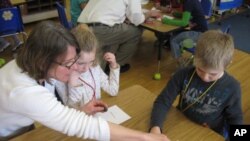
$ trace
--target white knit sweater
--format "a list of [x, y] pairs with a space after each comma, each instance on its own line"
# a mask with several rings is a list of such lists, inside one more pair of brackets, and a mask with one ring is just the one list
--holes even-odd
[[53, 93], [46, 88], [40, 85], [33, 79], [26, 74], [22, 72], [16, 64], [15, 60], [13, 60], [0, 69], [0, 137], [2, 137], [10, 135], [18, 129], [30, 125], [35, 121], [36, 121], [48, 127], [68, 135], [71, 136], [76, 136], [82, 138], [89, 138], [97, 140], [110, 140], [110, 132], [108, 124], [106, 121], [100, 118], [89, 116], [82, 112], [67, 107], [58, 102], [56, 98]]

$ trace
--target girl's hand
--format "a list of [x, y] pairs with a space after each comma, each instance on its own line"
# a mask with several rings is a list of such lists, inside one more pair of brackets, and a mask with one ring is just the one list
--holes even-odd
[[118, 67], [118, 65], [116, 61], [115, 55], [114, 54], [110, 52], [106, 52], [104, 55], [103, 59], [104, 57], [104, 61], [105, 59], [107, 61], [112, 69], [114, 69]]

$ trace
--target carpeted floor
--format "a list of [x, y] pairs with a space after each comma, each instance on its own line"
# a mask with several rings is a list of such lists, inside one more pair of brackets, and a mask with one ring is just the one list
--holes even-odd
[[221, 21], [221, 25], [218, 24], [218, 22], [216, 22], [209, 24], [209, 29], [225, 29], [226, 26], [230, 25], [231, 27], [229, 33], [230, 34], [234, 37], [235, 46], [236, 48], [245, 52], [250, 53], [250, 9], [247, 9], [249, 10], [243, 12], [226, 18]]

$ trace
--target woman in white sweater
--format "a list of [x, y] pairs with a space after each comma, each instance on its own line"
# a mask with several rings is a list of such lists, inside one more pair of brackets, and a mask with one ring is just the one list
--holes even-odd
[[[75, 63], [78, 59], [79, 47], [73, 35], [68, 31], [62, 27], [51, 22], [46, 21], [39, 23], [30, 34], [24, 47], [18, 54], [16, 59], [11, 61], [2, 68], [0, 70], [0, 140], [7, 140], [23, 133], [29, 130], [31, 125], [36, 121], [50, 128], [71, 136], [76, 136], [81, 138], [85, 138], [97, 140], [142, 140], [155, 141], [159, 140], [166, 141], [168, 140], [166, 136], [140, 132], [110, 123], [100, 118], [86, 115], [85, 113], [64, 106], [55, 95], [55, 84], [58, 80], [66, 83], [69, 79], [69, 76], [73, 71], [78, 69], [78, 65]], [[45, 83], [45, 87], [41, 85]]]

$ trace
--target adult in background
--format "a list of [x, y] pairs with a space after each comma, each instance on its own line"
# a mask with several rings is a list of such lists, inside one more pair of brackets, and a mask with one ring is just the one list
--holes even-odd
[[[104, 53], [110, 51], [116, 54], [117, 61], [121, 67], [120, 69], [121, 73], [129, 70], [130, 68], [129, 62], [137, 49], [137, 45], [141, 37], [142, 33], [142, 29], [137, 26], [144, 22], [146, 18], [152, 17], [159, 16], [159, 12], [155, 11], [150, 11], [144, 14], [142, 10], [141, 4], [141, 0], [90, 0], [78, 19], [78, 23], [86, 23], [89, 27], [93, 29], [93, 31], [100, 43], [101, 48]], [[103, 61], [101, 64], [102, 68], [105, 68], [106, 62]], [[109, 69], [107, 64], [107, 70]], [[104, 55], [99, 55], [100, 57]]]
[[11, 61], [2, 68], [0, 70], [0, 87], [1, 91], [0, 96], [0, 140], [8, 140], [32, 129], [32, 125], [36, 121], [47, 127], [70, 136], [76, 136], [80, 138], [107, 141], [111, 140], [120, 141], [124, 140], [161, 141], [169, 141], [165, 135], [160, 135], [140, 132], [117, 125], [110, 123], [99, 117], [89, 116], [83, 112], [65, 106], [60, 102], [61, 98], [57, 95], [55, 87], [57, 81], [67, 83], [72, 72], [78, 70], [78, 64], [76, 62], [79, 57], [79, 47], [73, 35], [65, 28], [52, 22], [45, 21], [38, 24], [29, 35], [25, 46], [18, 54], [16, 59]]

